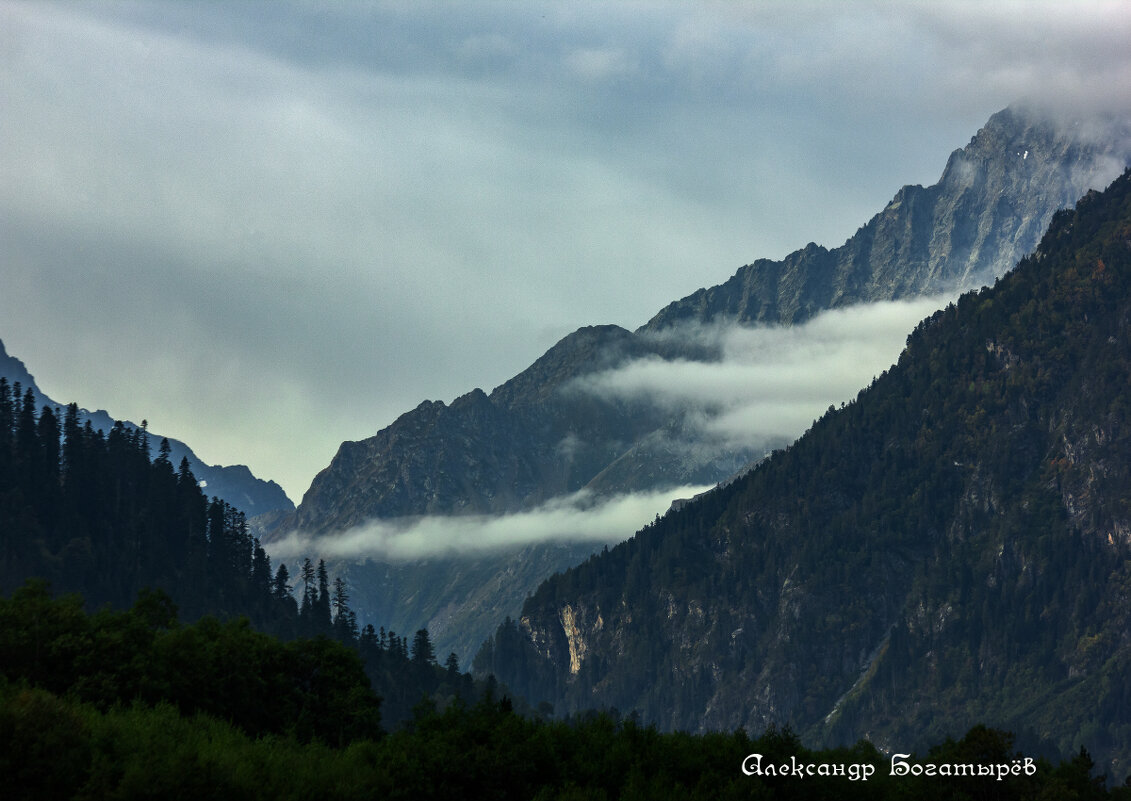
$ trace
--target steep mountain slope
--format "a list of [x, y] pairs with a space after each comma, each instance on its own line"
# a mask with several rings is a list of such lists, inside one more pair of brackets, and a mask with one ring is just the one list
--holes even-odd
[[[294, 510], [294, 505], [279, 485], [273, 481], [257, 479], [245, 465], [216, 466], [204, 464], [186, 444], [170, 438], [171, 452], [169, 458], [175, 466], [184, 457], [188, 458], [192, 472], [199, 479], [208, 496], [218, 496], [250, 516], [274, 512], [289, 512]], [[7, 353], [2, 341], [0, 341], [0, 377], [7, 378], [10, 384], [20, 383], [24, 391], [31, 387], [36, 398], [36, 407], [48, 406], [61, 408], [65, 406], [43, 394], [23, 362]], [[109, 433], [115, 420], [105, 411], [89, 411], [82, 409], [80, 415], [80, 422], [90, 421], [94, 429]], [[160, 434], [151, 433], [151, 443], [156, 457], [156, 449], [162, 438]], [[127, 422], [127, 428], [136, 429], [136, 424]]]
[[460, 664], [469, 667], [476, 652], [500, 620], [518, 610], [531, 591], [546, 577], [580, 563], [596, 549], [590, 542], [536, 545], [480, 555], [444, 556], [406, 562], [331, 562], [353, 589], [352, 607], [362, 620], [379, 621], [385, 628], [407, 635], [422, 627], [427, 627], [441, 661], [454, 652]]
[[1131, 176], [1128, 171], [1103, 194], [1090, 193], [1072, 210], [1056, 215], [1037, 252], [991, 288], [966, 295], [916, 328], [898, 363], [843, 409], [831, 410], [789, 449], [777, 453], [739, 481], [672, 512], [618, 547], [544, 583], [524, 605], [521, 619], [503, 624], [476, 661], [535, 702], [549, 699], [560, 713], [605, 705], [638, 711], [660, 727], [696, 730], [789, 723], [815, 740], [847, 742], [862, 736], [903, 751], [982, 721], [1015, 729], [1031, 742], [1052, 743], [1067, 752], [1084, 747], [1125, 772], [1131, 753], [1131, 639], [1131, 389]]

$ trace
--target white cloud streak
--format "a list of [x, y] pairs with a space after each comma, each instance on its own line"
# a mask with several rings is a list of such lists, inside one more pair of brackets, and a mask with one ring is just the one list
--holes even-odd
[[339, 534], [312, 537], [299, 531], [267, 546], [275, 560], [316, 555], [325, 558], [402, 562], [444, 556], [474, 556], [495, 551], [512, 550], [539, 543], [588, 543], [613, 545], [628, 538], [657, 515], [664, 513], [675, 499], [688, 498], [710, 488], [688, 486], [660, 491], [622, 495], [614, 498], [600, 499], [585, 491], [555, 499], [535, 509], [498, 516], [433, 516], [374, 521]]
[[718, 361], [665, 360], [658, 358], [639, 359], [619, 368], [587, 376], [575, 382], [575, 389], [604, 397], [651, 403], [688, 415], [704, 437], [703, 448], [713, 443], [720, 451], [749, 448], [757, 450], [770, 442], [795, 439], [830, 406], [848, 400], [896, 361], [910, 332], [918, 322], [953, 299], [948, 295], [906, 301], [886, 302], [827, 311], [796, 327], [716, 325], [682, 327], [662, 335], [685, 341], [694, 341], [721, 353]]

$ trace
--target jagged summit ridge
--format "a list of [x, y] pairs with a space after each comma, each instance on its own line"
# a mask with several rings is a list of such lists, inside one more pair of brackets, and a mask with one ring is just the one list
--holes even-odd
[[653, 488], [659, 483], [712, 483], [725, 478], [757, 454], [743, 453], [695, 464], [664, 446], [672, 439], [661, 435], [680, 421], [640, 406], [630, 409], [562, 391], [579, 377], [642, 357], [711, 359], [715, 355], [672, 337], [648, 335], [670, 333], [681, 323], [800, 323], [822, 310], [872, 301], [898, 299], [990, 283], [1035, 247], [1055, 210], [1072, 205], [1087, 189], [1104, 187], [1131, 161], [1131, 123], [1123, 116], [1074, 124], [1058, 122], [1032, 107], [1014, 106], [993, 115], [966, 146], [951, 153], [939, 182], [929, 187], [907, 186], [839, 248], [831, 250], [812, 243], [779, 261], [757, 260], [725, 282], [670, 304], [634, 333], [611, 325], [585, 327], [562, 339], [528, 368], [488, 394], [477, 390], [449, 404], [425, 402], [370, 439], [344, 444], [331, 464], [315, 478], [296, 515], [283, 526], [317, 532], [341, 530], [371, 518], [440, 513], [496, 513], [529, 507], [588, 485], [620, 491]]
[[842, 245], [833, 251], [812, 243], [779, 261], [762, 259], [745, 266], [724, 284], [698, 291], [664, 308], [639, 330], [660, 330], [688, 320], [703, 322], [725, 319], [743, 323], [800, 323], [823, 309], [969, 289], [991, 284], [1034, 248], [1056, 209], [1071, 206], [1087, 189], [1107, 186], [1131, 161], [1131, 118], [1114, 116], [1083, 122], [1060, 122], [1033, 108], [1015, 106], [994, 114], [967, 146], [951, 153], [939, 182], [927, 188], [913, 184], [900, 189], [889, 204]]

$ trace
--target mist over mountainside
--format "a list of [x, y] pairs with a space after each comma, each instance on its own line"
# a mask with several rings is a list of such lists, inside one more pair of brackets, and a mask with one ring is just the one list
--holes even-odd
[[533, 702], [550, 701], [559, 713], [610, 705], [667, 729], [709, 730], [789, 724], [814, 742], [847, 743], [865, 735], [882, 748], [908, 751], [979, 721], [1012, 730], [1033, 747], [1089, 752], [1119, 776], [1131, 758], [1131, 647], [1126, 636], [1131, 619], [1131, 430], [1131, 170], [1102, 193], [1088, 193], [1073, 210], [1057, 213], [1038, 250], [989, 289], [968, 293], [915, 328], [898, 363], [843, 409], [829, 411], [802, 438], [729, 486], [680, 507], [621, 545], [545, 582], [524, 605], [520, 619], [503, 624], [476, 659], [477, 670], [494, 673]]
[[[201, 461], [187, 444], [169, 437], [171, 449], [169, 458], [176, 465], [186, 456], [195, 477], [202, 482], [202, 488], [209, 497], [218, 496], [249, 516], [293, 511], [294, 505], [277, 482], [256, 478], [247, 466], [241, 465], [228, 466], [208, 465]], [[7, 378], [10, 384], [19, 381], [24, 392], [31, 387], [36, 398], [36, 409], [46, 406], [62, 408], [67, 404], [57, 402], [42, 393], [25, 364], [19, 359], [8, 354], [0, 340], [0, 376]], [[106, 411], [80, 409], [80, 423], [90, 422], [94, 429], [109, 432], [115, 421]], [[151, 431], [151, 449], [155, 455], [162, 436]], [[124, 420], [127, 428], [136, 429], [138, 425]]]
[[[680, 390], [708, 384], [702, 371], [751, 364], [773, 352], [770, 341], [749, 343], [736, 361], [733, 343], [752, 324], [790, 324], [798, 329], [825, 308], [847, 313], [853, 304], [929, 296], [990, 280], [1035, 247], [1053, 212], [1115, 177], [1131, 157], [1131, 126], [1124, 117], [1058, 122], [1031, 108], [1017, 106], [995, 114], [966, 147], [951, 154], [939, 183], [929, 187], [903, 187], [888, 206], [839, 248], [831, 251], [812, 244], [779, 262], [755, 261], [723, 284], [672, 303], [634, 333], [617, 326], [588, 326], [568, 335], [527, 369], [488, 394], [477, 389], [449, 403], [428, 400], [367, 440], [343, 443], [330, 465], [316, 476], [295, 513], [262, 534], [265, 544], [294, 533], [332, 536], [378, 519], [438, 515], [497, 515], [529, 510], [580, 490], [602, 497], [723, 481], [798, 435], [830, 403], [847, 397], [893, 360], [907, 330], [932, 309], [903, 307], [906, 317], [893, 349], [835, 393], [819, 383], [855, 358], [849, 348], [803, 379], [802, 404], [794, 386], [774, 403], [749, 404], [774, 369], [747, 372], [740, 387], [728, 401]], [[377, 549], [357, 556], [375, 560], [350, 570], [359, 610], [386, 621], [411, 604], [366, 603], [368, 581], [388, 581], [387, 561]], [[419, 588], [410, 568], [400, 563], [394, 571], [402, 598], [414, 598]], [[470, 584], [454, 582], [442, 607], [449, 610], [476, 591]], [[807, 363], [803, 351], [784, 355], [792, 369]], [[860, 321], [844, 317], [837, 342]], [[408, 625], [443, 626], [438, 617]], [[648, 368], [657, 373], [650, 382], [637, 379]], [[487, 634], [486, 620], [474, 627]]]

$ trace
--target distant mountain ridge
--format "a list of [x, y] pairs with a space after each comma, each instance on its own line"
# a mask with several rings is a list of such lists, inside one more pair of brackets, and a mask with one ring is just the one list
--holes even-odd
[[[183, 457], [187, 457], [194, 476], [200, 481], [207, 495], [220, 497], [250, 517], [275, 512], [291, 512], [296, 508], [280, 486], [274, 481], [259, 479], [245, 465], [225, 466], [207, 465], [198, 458], [188, 445], [175, 439], [169, 438], [171, 448], [170, 459], [176, 466]], [[37, 398], [36, 409], [46, 406], [63, 408], [67, 403], [60, 403], [44, 395], [23, 362], [8, 353], [0, 340], [0, 375], [13, 384], [18, 381], [25, 392], [30, 387]], [[94, 429], [109, 432], [115, 421], [105, 410], [91, 411], [80, 409], [81, 423], [89, 419]], [[151, 431], [151, 448], [154, 455], [162, 437]], [[135, 423], [124, 421], [128, 428], [138, 428]]]
[[663, 729], [711, 730], [788, 724], [815, 742], [847, 743], [865, 735], [882, 748], [908, 751], [977, 722], [1008, 728], [1032, 745], [1076, 754], [1082, 746], [1122, 776], [1131, 760], [1131, 640], [1131, 427], [1131, 174], [1128, 170], [1103, 193], [1090, 192], [1073, 210], [1057, 213], [1039, 249], [991, 288], [967, 294], [917, 327], [898, 363], [843, 409], [829, 412], [802, 437], [737, 481], [673, 511], [621, 545], [547, 581], [525, 603], [519, 620], [504, 623], [476, 659], [477, 670], [492, 673], [533, 702], [549, 701], [561, 715], [597, 706], [636, 712]]
[[[728, 281], [670, 304], [634, 333], [618, 326], [587, 326], [565, 337], [527, 369], [488, 394], [478, 388], [450, 403], [428, 400], [367, 440], [343, 443], [331, 463], [316, 476], [296, 511], [263, 535], [264, 543], [293, 530], [319, 535], [342, 531], [371, 519], [434, 514], [496, 514], [532, 508], [550, 499], [583, 489], [602, 495], [689, 485], [710, 485], [730, 477], [785, 441], [767, 441], [762, 448], [705, 448], [681, 412], [574, 391], [580, 379], [642, 358], [712, 360], [719, 355], [679, 335], [681, 325], [801, 323], [821, 310], [870, 301], [896, 299], [990, 281], [1034, 248], [1056, 209], [1073, 204], [1088, 188], [1105, 186], [1131, 159], [1131, 125], [1124, 116], [1059, 125], [1032, 108], [1012, 107], [994, 115], [965, 148], [952, 152], [940, 181], [931, 187], [905, 186], [883, 210], [834, 251], [812, 244], [779, 261], [760, 260], [742, 268]], [[395, 581], [406, 599], [418, 597], [411, 565], [373, 564], [350, 569], [358, 610], [380, 620], [395, 620], [409, 605], [366, 599], [368, 581]], [[432, 611], [451, 610], [478, 589], [458, 581]], [[403, 620], [399, 625], [440, 625], [440, 619]], [[484, 619], [476, 619], [471, 630], [488, 634]]]

